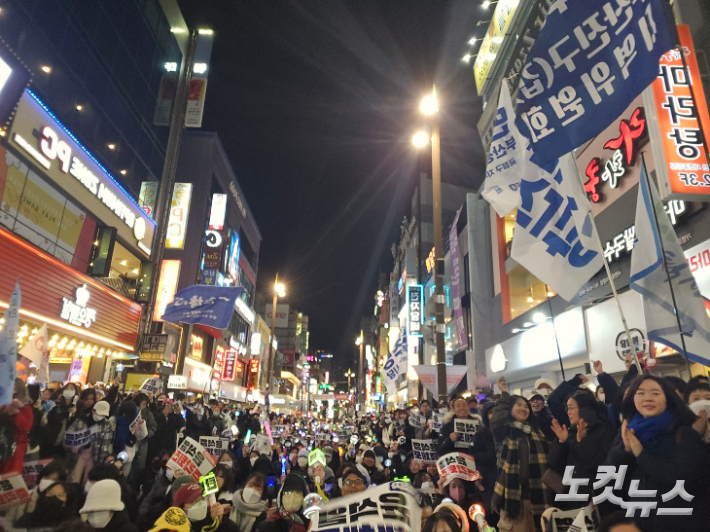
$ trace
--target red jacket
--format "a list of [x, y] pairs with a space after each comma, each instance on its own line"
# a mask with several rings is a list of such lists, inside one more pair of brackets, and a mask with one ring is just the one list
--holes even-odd
[[17, 414], [11, 417], [14, 427], [14, 436], [16, 447], [14, 455], [9, 459], [0, 465], [0, 474], [6, 474], [15, 472], [21, 474], [23, 469], [23, 464], [29, 440], [29, 433], [33, 424], [33, 414], [31, 405], [25, 405]]

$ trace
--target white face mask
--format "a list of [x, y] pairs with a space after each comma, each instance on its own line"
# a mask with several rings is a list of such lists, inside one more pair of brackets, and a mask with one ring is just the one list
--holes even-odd
[[172, 481], [174, 477], [174, 473], [175, 473], [173, 469], [168, 468], [167, 470], [166, 468], [166, 478], [171, 481]]
[[220, 463], [226, 466], [226, 467], [231, 468], [233, 467], [233, 462], [231, 461], [223, 461]]
[[43, 479], [39, 481], [38, 488], [39, 492], [44, 492], [46, 489], [57, 481], [48, 479]]
[[70, 389], [65, 389], [62, 393], [63, 397], [68, 400], [72, 400], [76, 393], [74, 390]]
[[99, 422], [105, 419], [105, 416], [96, 414], [92, 414], [92, 416], [95, 422]]
[[433, 487], [431, 482], [425, 481], [427, 482], [422, 482], [421, 487], [421, 489], [429, 489]]
[[208, 506], [206, 501], [202, 500], [191, 507], [191, 508], [186, 510], [187, 517], [193, 521], [200, 521], [204, 519], [207, 515]]
[[250, 460], [251, 466], [253, 467], [256, 462], [258, 457], [251, 457]]
[[98, 529], [102, 529], [106, 527], [110, 521], [112, 517], [112, 511], [99, 511], [95, 512], [87, 513], [87, 519], [89, 523], [93, 528]]
[[243, 500], [248, 504], [255, 504], [261, 499], [261, 495], [258, 491], [253, 488], [249, 487], [245, 487], [243, 490], [242, 495]]
[[84, 488], [84, 492], [87, 494], [88, 494], [92, 486], [92, 482], [91, 481], [87, 481]]
[[306, 467], [308, 463], [308, 458], [306, 457], [299, 457], [298, 459], [298, 463], [299, 467]]

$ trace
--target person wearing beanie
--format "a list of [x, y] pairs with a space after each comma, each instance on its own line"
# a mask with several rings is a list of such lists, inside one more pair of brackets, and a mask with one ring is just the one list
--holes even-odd
[[224, 516], [224, 508], [220, 503], [216, 502], [210, 506], [207, 501], [202, 495], [202, 489], [199, 484], [192, 482], [183, 484], [176, 492], [173, 499], [173, 506], [184, 510], [190, 523], [191, 532], [238, 532], [236, 524], [229, 520], [228, 516]]
[[361, 465], [366, 469], [371, 479], [372, 485], [377, 485], [385, 483], [387, 480], [384, 474], [384, 468], [378, 461], [374, 450], [370, 449], [364, 451]]
[[301, 449], [298, 453], [296, 465], [291, 469], [290, 474], [294, 474], [299, 475], [306, 480], [308, 479], [308, 457], [309, 453], [307, 449]]
[[94, 483], [88, 493], [84, 504], [79, 513], [86, 516], [86, 521], [95, 529], [110, 532], [138, 532], [137, 528], [132, 524], [124, 510], [125, 506], [121, 499], [121, 487], [115, 480], [105, 479]]
[[159, 518], [155, 522], [153, 528], [147, 532], [163, 532], [167, 531], [174, 532], [190, 532], [190, 523], [185, 513], [182, 509], [175, 507], [170, 507], [161, 514]]
[[277, 496], [277, 503], [275, 511], [270, 511], [266, 520], [259, 524], [257, 530], [260, 532], [305, 532], [309, 529], [310, 522], [304, 515], [302, 511], [303, 500], [308, 493], [306, 481], [301, 475], [295, 474], [289, 474], [284, 481], [283, 485]]

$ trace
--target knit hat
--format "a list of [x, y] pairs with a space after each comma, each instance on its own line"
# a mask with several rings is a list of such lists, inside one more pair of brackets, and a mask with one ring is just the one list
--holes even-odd
[[110, 410], [110, 406], [108, 402], [104, 401], [99, 401], [95, 403], [94, 407], [93, 407], [96, 412], [96, 414], [103, 416], [109, 416]]
[[161, 515], [155, 523], [155, 526], [148, 532], [158, 532], [162, 530], [169, 530], [177, 532], [190, 532], [190, 523], [185, 513], [182, 509], [175, 507], [170, 507]]
[[202, 496], [202, 489], [197, 483], [189, 483], [181, 486], [175, 495], [173, 501], [173, 505], [176, 507], [181, 507], [185, 504], [195, 502], [198, 498]]
[[371, 449], [369, 449], [365, 451], [363, 455], [363, 458], [369, 457], [375, 459], [376, 459], [376, 457], [375, 452]]
[[95, 483], [88, 492], [84, 506], [79, 510], [81, 514], [99, 511], [122, 511], [125, 506], [121, 499], [121, 489], [119, 483], [109, 478]]
[[194, 483], [194, 479], [190, 476], [184, 475], [174, 479], [170, 489], [171, 489], [171, 493], [174, 499], [176, 494], [180, 487], [181, 487], [185, 484]]

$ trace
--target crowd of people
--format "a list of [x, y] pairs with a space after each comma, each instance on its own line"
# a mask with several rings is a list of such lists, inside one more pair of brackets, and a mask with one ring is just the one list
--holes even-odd
[[[0, 509], [0, 526], [9, 532], [36, 530], [130, 532], [307, 532], [315, 508], [393, 481], [410, 483], [417, 491], [422, 511], [423, 532], [472, 532], [482, 526], [517, 532], [551, 531], [556, 512], [577, 512], [594, 502], [601, 524], [595, 529], [607, 531], [701, 531], [710, 527], [710, 436], [707, 413], [710, 409], [710, 385], [704, 376], [686, 382], [678, 378], [639, 375], [632, 364], [619, 384], [598, 362], [594, 364], [598, 385], [591, 392], [587, 376], [578, 375], [556, 386], [543, 380], [529, 394], [511, 395], [504, 379], [499, 379], [497, 394], [450, 397], [446, 405], [423, 400], [404, 408], [334, 420], [295, 415], [282, 415], [202, 397], [187, 400], [184, 394], [121, 393], [118, 385], [87, 387], [74, 383], [52, 383], [44, 389], [17, 380], [11, 404], [0, 408], [0, 473], [3, 479], [25, 472], [26, 464], [43, 464], [31, 487], [29, 500]], [[196, 441], [205, 436], [217, 436], [228, 442], [215, 459], [216, 492], [212, 493], [169, 460], [185, 437]], [[461, 452], [475, 459], [476, 476], [442, 475], [441, 463], [420, 458], [413, 446], [415, 440], [434, 440], [439, 457]], [[456, 420], [470, 420], [477, 428], [472, 441], [457, 431]], [[474, 519], [473, 506], [486, 516], [484, 525]], [[74, 440], [75, 435], [91, 433], [90, 440]]]

